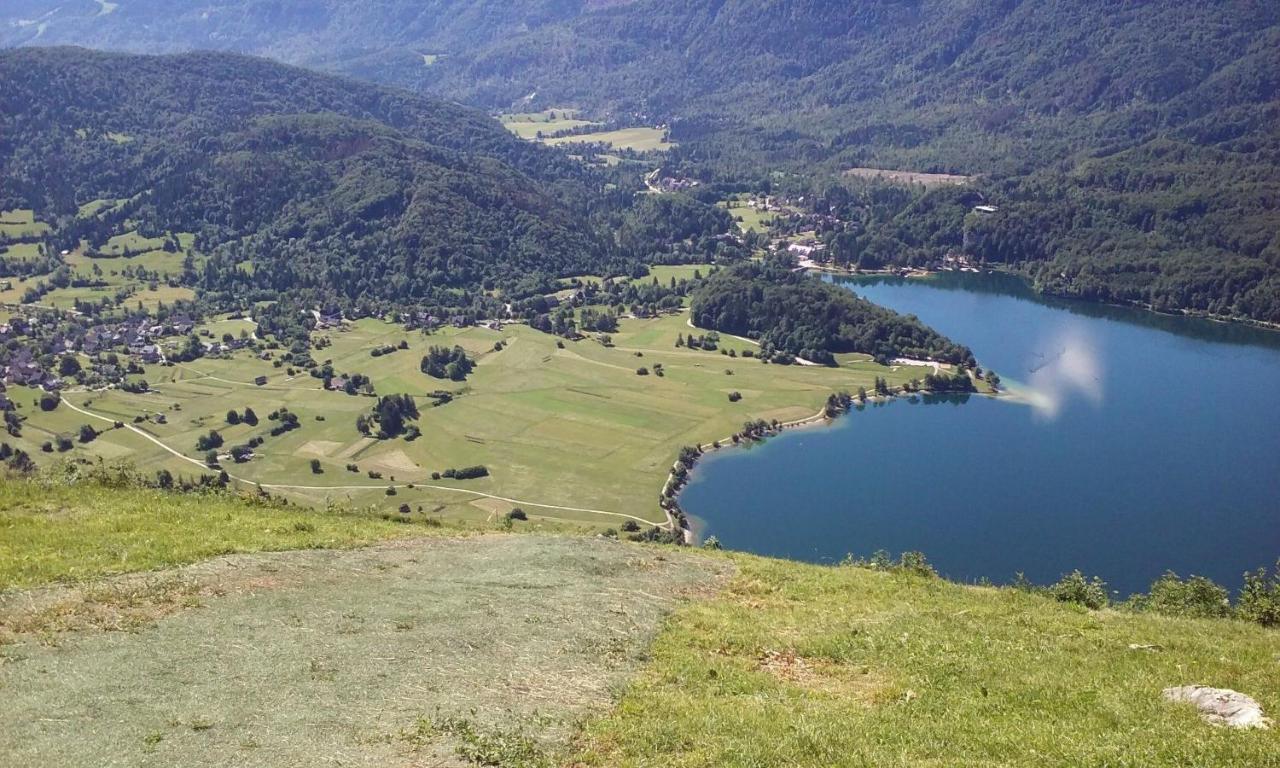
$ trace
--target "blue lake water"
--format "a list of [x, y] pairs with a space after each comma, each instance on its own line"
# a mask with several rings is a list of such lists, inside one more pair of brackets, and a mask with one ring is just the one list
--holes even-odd
[[820, 562], [887, 551], [920, 550], [951, 579], [1009, 581], [1020, 571], [1037, 583], [1049, 583], [1075, 568], [1101, 576], [1121, 595], [1144, 589], [1165, 570], [1203, 575], [1236, 590], [1244, 570], [1276, 564], [1280, 550], [1280, 333], [1130, 310], [1037, 298], [1017, 279], [998, 275], [948, 274], [929, 280], [844, 281], [840, 284], [882, 305], [909, 313], [974, 350], [978, 360], [1028, 396], [1031, 406], [981, 397], [868, 406], [826, 427], [792, 431], [751, 448], [720, 451], [701, 462], [680, 501], [707, 535], [714, 535], [728, 548]]

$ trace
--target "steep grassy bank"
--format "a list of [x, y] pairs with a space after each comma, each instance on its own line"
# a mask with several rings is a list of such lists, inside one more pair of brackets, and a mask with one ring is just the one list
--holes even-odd
[[0, 478], [0, 591], [59, 581], [80, 581], [110, 575], [170, 567], [231, 553], [350, 547], [398, 537], [424, 535], [428, 528], [401, 524], [366, 514], [328, 512], [251, 503], [225, 494], [180, 494], [142, 489], [111, 489], [89, 485], [47, 484]]
[[1094, 612], [1008, 589], [973, 588], [912, 574], [851, 567], [822, 567], [735, 555], [741, 573], [717, 598], [682, 607], [656, 642], [648, 669], [630, 688], [612, 714], [587, 726], [582, 762], [602, 766], [1108, 766], [1197, 765], [1270, 766], [1280, 764], [1280, 731], [1237, 732], [1206, 725], [1191, 709], [1162, 702], [1163, 688], [1194, 683], [1236, 689], [1255, 697], [1269, 714], [1280, 711], [1280, 679], [1275, 674], [1280, 634], [1239, 621], [1174, 619], [1109, 611]]

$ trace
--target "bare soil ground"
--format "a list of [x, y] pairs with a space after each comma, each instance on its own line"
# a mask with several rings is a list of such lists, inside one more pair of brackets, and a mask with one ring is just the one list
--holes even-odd
[[463, 765], [449, 730], [422, 726], [446, 718], [464, 718], [478, 727], [526, 732], [552, 754], [564, 748], [582, 717], [605, 710], [642, 659], [661, 618], [684, 597], [711, 590], [731, 566], [725, 562], [608, 540], [526, 535], [486, 535], [466, 538], [402, 541], [351, 551], [312, 551], [226, 557], [169, 572], [134, 575], [92, 584], [9, 593], [0, 598], [0, 751], [5, 766], [376, 766]]

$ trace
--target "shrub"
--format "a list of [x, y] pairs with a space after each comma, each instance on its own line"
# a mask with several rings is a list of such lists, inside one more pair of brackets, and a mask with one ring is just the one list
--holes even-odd
[[1183, 582], [1174, 572], [1167, 572], [1152, 584], [1149, 594], [1134, 598], [1134, 606], [1140, 610], [1148, 610], [1165, 615], [1195, 618], [1217, 618], [1230, 616], [1231, 610], [1228, 591], [1205, 577], [1192, 576]]
[[631, 520], [626, 520], [621, 527], [622, 531], [630, 533], [639, 531], [640, 527], [637, 521]]
[[641, 367], [636, 370], [636, 374], [641, 376], [645, 376], [649, 375], [649, 370], [645, 367]]
[[1258, 623], [1264, 626], [1280, 626], [1280, 561], [1278, 560], [1275, 575], [1268, 577], [1267, 569], [1261, 569], [1244, 575], [1245, 584], [1241, 591], [1237, 604], [1237, 616], [1242, 619]]
[[742, 399], [741, 393], [737, 391], [734, 391], [728, 394], [728, 401], [736, 403]]
[[1078, 569], [1069, 574], [1063, 577], [1056, 583], [1048, 588], [1048, 592], [1056, 601], [1078, 604], [1094, 610], [1108, 606], [1109, 601], [1106, 584], [1096, 576], [1088, 580]]
[[929, 577], [936, 577], [937, 573], [931, 564], [929, 564], [926, 557], [922, 552], [916, 551], [909, 551], [901, 553], [897, 565], [898, 569], [918, 575]]
[[518, 507], [511, 510], [508, 514], [508, 518], [512, 520], [527, 521], [528, 517], [524, 510]]
[[313, 474], [323, 474], [323, 469], [320, 460], [314, 458], [310, 460], [310, 469]]

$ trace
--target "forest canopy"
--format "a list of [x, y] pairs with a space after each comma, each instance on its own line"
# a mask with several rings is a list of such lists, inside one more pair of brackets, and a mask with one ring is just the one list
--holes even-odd
[[902, 357], [971, 364], [975, 361], [969, 349], [951, 342], [916, 319], [878, 306], [814, 276], [792, 271], [788, 259], [777, 258], [761, 263], [743, 263], [713, 274], [692, 297], [692, 320], [697, 327], [758, 339], [766, 358], [775, 349], [816, 363], [834, 364], [834, 354], [852, 352], [869, 354], [882, 362]]

